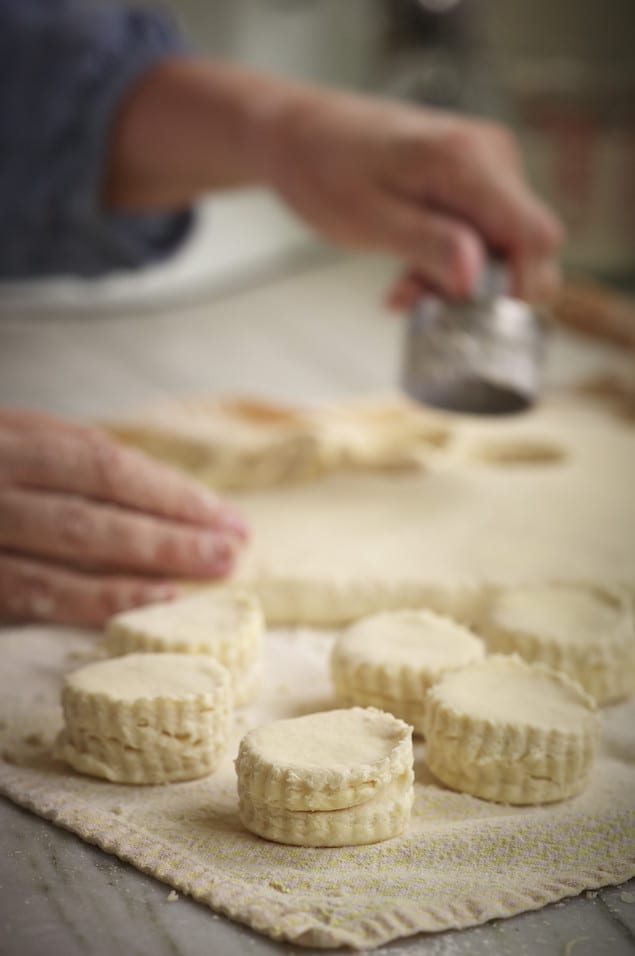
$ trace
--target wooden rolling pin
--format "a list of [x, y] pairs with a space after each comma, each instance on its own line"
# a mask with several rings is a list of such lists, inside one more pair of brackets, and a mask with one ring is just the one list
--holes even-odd
[[600, 339], [611, 342], [635, 351], [635, 301], [608, 288], [601, 284], [585, 280], [567, 280], [551, 299], [548, 304], [551, 315], [555, 321]]

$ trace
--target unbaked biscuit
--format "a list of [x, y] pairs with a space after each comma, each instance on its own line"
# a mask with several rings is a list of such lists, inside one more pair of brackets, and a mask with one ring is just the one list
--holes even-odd
[[413, 771], [402, 772], [400, 777], [381, 787], [376, 794], [363, 803], [331, 811], [294, 811], [280, 807], [271, 807], [254, 800], [249, 793], [243, 793], [240, 802], [240, 814], [242, 822], [250, 831], [271, 841], [298, 846], [347, 846], [377, 843], [398, 835], [403, 831], [409, 822], [413, 800]]
[[227, 748], [231, 722], [232, 698], [229, 673], [209, 655], [148, 653], [129, 655], [88, 665], [66, 676], [62, 693], [62, 703], [65, 725], [56, 743], [55, 754], [80, 772], [123, 783], [147, 784], [198, 778], [215, 770]]
[[107, 624], [104, 651], [111, 656], [142, 652], [161, 652], [211, 655], [229, 670], [232, 680], [235, 706], [241, 706], [253, 697], [258, 687], [259, 660], [264, 632], [264, 619], [258, 600], [248, 591], [233, 587], [215, 587], [171, 601], [163, 602], [127, 611], [114, 616]]
[[502, 590], [493, 597], [482, 620], [480, 629], [489, 649], [494, 652], [517, 653], [527, 661], [543, 663], [564, 672], [577, 681], [600, 703], [607, 703], [627, 696], [635, 690], [635, 632], [632, 609], [627, 596], [614, 590], [556, 584], [517, 587]]
[[412, 729], [402, 721], [373, 708], [353, 708], [307, 715], [299, 718], [277, 721], [250, 731], [241, 742], [236, 762], [240, 815], [245, 826], [259, 835], [278, 842], [306, 846], [334, 846], [372, 843], [398, 835], [408, 822], [413, 798], [413, 772]]
[[540, 665], [527, 663], [517, 656], [494, 655], [479, 662], [445, 674], [428, 692], [424, 731], [426, 739], [426, 762], [433, 773], [449, 787], [489, 800], [520, 805], [552, 802], [572, 796], [584, 787], [597, 749], [599, 734], [599, 721], [595, 702], [580, 686], [565, 675]]
[[464, 627], [446, 617], [427, 610], [403, 610], [392, 612], [385, 612], [362, 619], [342, 634], [335, 643], [331, 658], [331, 671], [338, 702], [344, 705], [374, 706], [387, 711], [413, 725], [415, 731], [422, 733], [425, 710], [425, 696], [428, 689], [446, 669], [464, 665], [485, 656], [482, 641]]

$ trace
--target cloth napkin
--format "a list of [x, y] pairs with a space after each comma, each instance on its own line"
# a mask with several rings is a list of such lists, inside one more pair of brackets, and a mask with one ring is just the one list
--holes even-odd
[[305, 629], [271, 631], [266, 637], [264, 677], [259, 702], [236, 713], [234, 735], [226, 761], [216, 773], [199, 781], [148, 787], [119, 785], [79, 775], [51, 756], [52, 743], [62, 722], [59, 698], [63, 674], [92, 658], [97, 636], [86, 632], [47, 627], [21, 627], [0, 632], [0, 793], [218, 911], [275, 939], [308, 946], [368, 948], [421, 931], [431, 932], [465, 927], [539, 907], [581, 891], [623, 881], [635, 875], [635, 703], [629, 702], [604, 709], [602, 749], [585, 792], [572, 800], [550, 806], [519, 808], [485, 802], [444, 788], [426, 769], [423, 743], [416, 745], [416, 795], [410, 828], [400, 837], [372, 846], [329, 849], [287, 847], [264, 841], [244, 830], [238, 818], [233, 762], [241, 735], [257, 723], [334, 707], [327, 666], [333, 635]]

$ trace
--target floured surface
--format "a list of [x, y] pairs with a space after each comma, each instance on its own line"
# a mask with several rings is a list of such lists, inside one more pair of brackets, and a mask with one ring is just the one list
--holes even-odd
[[327, 850], [276, 846], [250, 835], [239, 825], [233, 764], [239, 738], [251, 725], [334, 707], [327, 675], [331, 640], [328, 634], [305, 631], [273, 632], [267, 636], [264, 695], [260, 703], [238, 716], [229, 756], [217, 774], [199, 781], [159, 787], [130, 787], [82, 778], [49, 757], [48, 748], [62, 721], [58, 701], [62, 673], [83, 663], [80, 655], [97, 639], [61, 629], [26, 628], [5, 631], [2, 637], [3, 667], [0, 677], [0, 750], [18, 763], [0, 762], [0, 789], [17, 802], [53, 820], [212, 907], [271, 936], [307, 945], [367, 947], [416, 932], [467, 926], [539, 906], [585, 889], [622, 881], [635, 874], [635, 707], [632, 702], [603, 710], [605, 740], [588, 789], [570, 802], [527, 810], [488, 803], [440, 788], [425, 768], [420, 746], [416, 753], [415, 802], [411, 827], [404, 836], [377, 846]]
[[635, 431], [598, 408], [560, 398], [525, 417], [497, 421], [457, 420], [449, 446], [430, 458], [423, 473], [337, 474], [308, 484], [235, 495], [253, 525], [253, 546], [241, 570], [241, 577], [256, 584], [270, 622], [325, 624], [344, 622], [374, 611], [428, 603], [435, 610], [454, 613], [468, 621], [475, 615], [482, 584], [570, 581], [624, 585], [635, 592]]

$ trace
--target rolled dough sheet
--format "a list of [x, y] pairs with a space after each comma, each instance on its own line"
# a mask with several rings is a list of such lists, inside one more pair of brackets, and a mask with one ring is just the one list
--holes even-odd
[[362, 615], [392, 608], [425, 605], [469, 622], [477, 618], [486, 587], [514, 583], [563, 581], [624, 586], [635, 595], [635, 429], [598, 406], [562, 397], [526, 416], [503, 420], [447, 418], [453, 433], [447, 447], [428, 460], [425, 471], [413, 473], [339, 473], [306, 484], [234, 494], [253, 527], [252, 546], [238, 574], [258, 591], [269, 623], [332, 625], [348, 622]]

